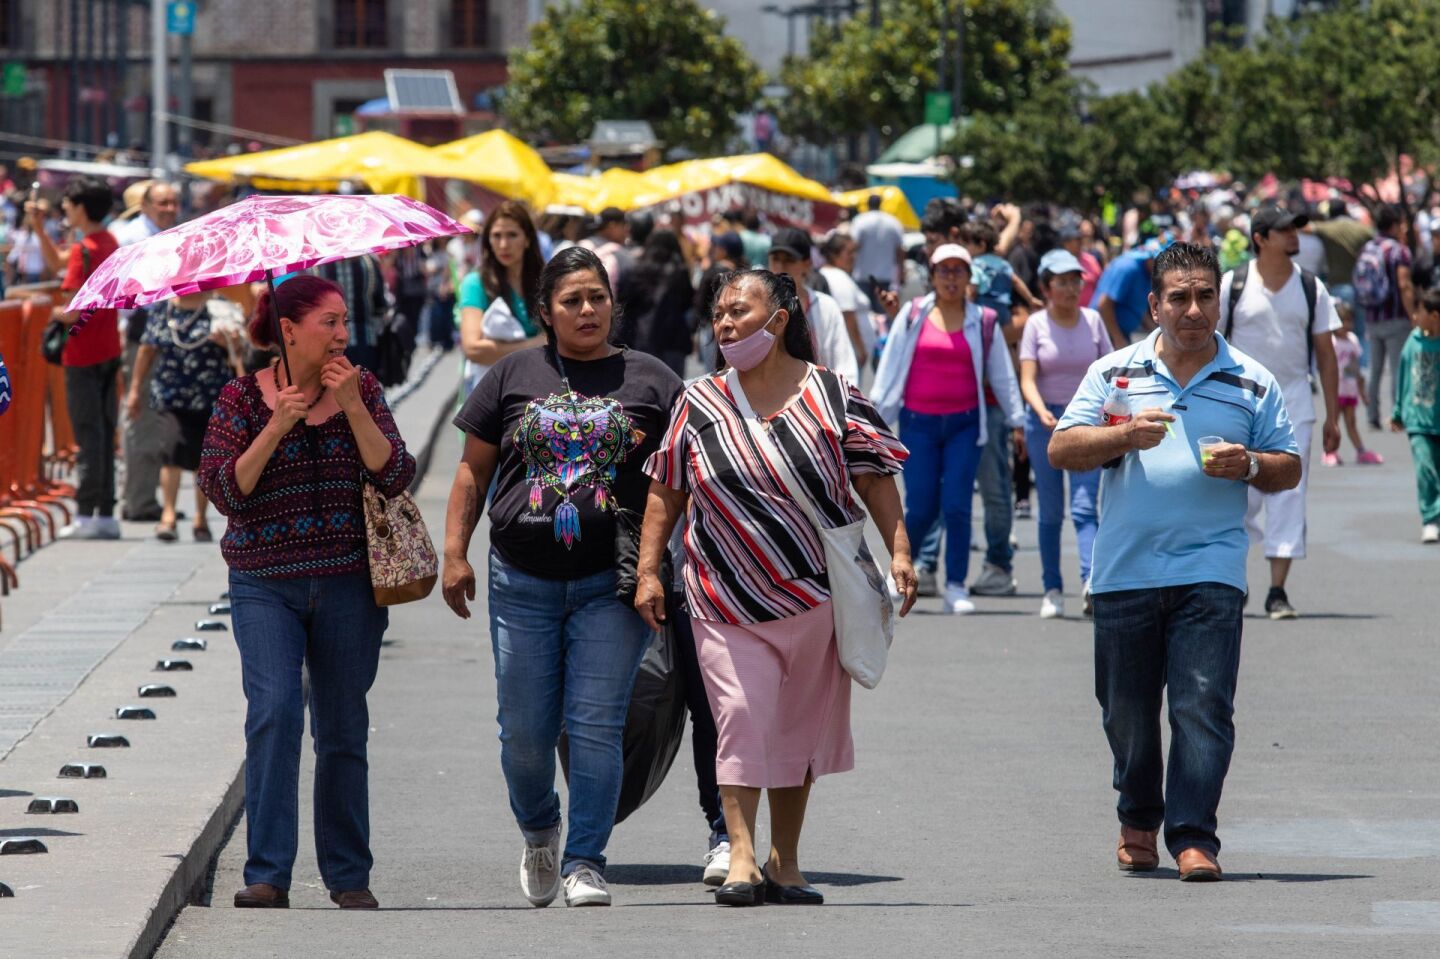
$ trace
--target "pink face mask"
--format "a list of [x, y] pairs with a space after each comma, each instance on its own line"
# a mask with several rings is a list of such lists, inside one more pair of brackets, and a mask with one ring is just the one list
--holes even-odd
[[766, 328], [778, 314], [777, 309], [760, 329], [746, 337], [731, 343], [720, 345], [720, 350], [727, 364], [736, 370], [742, 372], [752, 369], [760, 364], [769, 354], [776, 339], [775, 335], [769, 332]]

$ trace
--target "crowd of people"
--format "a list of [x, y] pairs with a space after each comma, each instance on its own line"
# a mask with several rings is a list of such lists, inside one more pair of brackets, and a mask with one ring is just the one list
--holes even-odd
[[[640, 663], [657, 629], [676, 636], [692, 718], [699, 803], [708, 836], [699, 873], [722, 906], [823, 903], [801, 868], [800, 841], [815, 780], [855, 767], [849, 708], [855, 668], [841, 637], [849, 597], [833, 593], [828, 534], [869, 519], [890, 556], [880, 568], [861, 550], [886, 616], [934, 596], [949, 615], [974, 613], [974, 596], [1017, 593], [1015, 522], [1035, 519], [1042, 567], [1041, 618], [1066, 615], [1066, 567], [1095, 635], [1097, 693], [1114, 759], [1121, 869], [1155, 869], [1161, 832], [1184, 880], [1219, 880], [1217, 811], [1230, 757], [1248, 550], [1260, 544], [1270, 568], [1266, 615], [1293, 620], [1289, 573], [1306, 551], [1305, 492], [1316, 423], [1325, 465], [1339, 466], [1342, 424], [1361, 464], [1381, 465], [1359, 429], [1357, 410], [1411, 437], [1424, 542], [1440, 542], [1440, 298], [1394, 207], [1379, 210], [1372, 233], [1344, 210], [1269, 203], [1240, 212], [1202, 197], [1178, 213], [1161, 201], [1107, 225], [1051, 208], [931, 203], [913, 241], [876, 200], [825, 236], [735, 210], [698, 229], [671, 213], [604, 211], [592, 220], [536, 216], [515, 200], [464, 215], [474, 235], [286, 277], [269, 290], [187, 295], [126, 316], [101, 312], [63, 346], [68, 401], [78, 437], [76, 538], [118, 537], [114, 445], [124, 396], [124, 514], [176, 540], [182, 471], [197, 473], [192, 536], [208, 541], [211, 504], [229, 520], [223, 538], [245, 689], [247, 860], [237, 907], [285, 907], [296, 853], [298, 775], [307, 668], [316, 751], [316, 844], [324, 883], [341, 908], [371, 908], [365, 705], [389, 616], [369, 589], [362, 489], [398, 496], [416, 470], [383, 397], [418, 343], [460, 353], [458, 427], [464, 444], [445, 519], [441, 579], [446, 605], [467, 620], [484, 576], [504, 779], [520, 838], [519, 889], [530, 904], [610, 905], [605, 854], [620, 797], [627, 707]], [[58, 237], [40, 201], [26, 201], [25, 279], [61, 278], [60, 305], [112, 251], [174, 225], [183, 205], [170, 184], [146, 183], [119, 224], [108, 185], [79, 177], [64, 189]], [[568, 741], [568, 809], [554, 788], [561, 731]], [[980, 574], [969, 574], [976, 491], [984, 540]], [[485, 570], [472, 566], [471, 541], [488, 512]], [[1161, 757], [1162, 690], [1175, 732], [1168, 764]], [[769, 800], [770, 848], [756, 841], [761, 796]], [[1076, 535], [1069, 563], [1060, 549], [1067, 508]]]

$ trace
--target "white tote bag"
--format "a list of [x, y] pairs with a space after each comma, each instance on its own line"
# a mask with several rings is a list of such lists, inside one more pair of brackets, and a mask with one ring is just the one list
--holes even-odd
[[885, 579], [864, 540], [865, 518], [841, 527], [826, 528], [805, 486], [797, 479], [766, 425], [753, 411], [733, 369], [728, 372], [725, 380], [747, 427], [793, 501], [802, 508], [816, 530], [824, 548], [839, 655], [842, 666], [856, 682], [868, 689], [875, 688], [883, 674], [893, 636], [894, 610]]

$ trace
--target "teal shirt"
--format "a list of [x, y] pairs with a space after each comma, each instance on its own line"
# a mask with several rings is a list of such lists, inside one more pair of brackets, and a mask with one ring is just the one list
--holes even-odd
[[[485, 290], [478, 271], [471, 271], [462, 281], [459, 288], [455, 316], [455, 324], [459, 327], [463, 308], [470, 307], [483, 311], [489, 308], [491, 299]], [[539, 328], [530, 320], [526, 303], [512, 292], [506, 299], [512, 312], [528, 336], [535, 336], [540, 332]]]
[[1117, 467], [1102, 470], [1099, 527], [1094, 545], [1091, 590], [1097, 593], [1219, 582], [1246, 591], [1246, 556], [1250, 543], [1244, 526], [1249, 488], [1243, 481], [1215, 479], [1203, 473], [1197, 439], [1213, 434], [1254, 451], [1299, 453], [1280, 387], [1266, 369], [1216, 335], [1217, 355], [1181, 388], [1153, 348], [1162, 331], [1156, 330], [1148, 338], [1095, 361], [1055, 429], [1100, 424], [1102, 406], [1116, 377], [1128, 377], [1132, 410], [1160, 408], [1175, 415], [1172, 430], [1156, 448], [1126, 453]]
[[1393, 416], [1394, 421], [1400, 423], [1408, 434], [1440, 435], [1440, 337], [1428, 337], [1418, 328], [1412, 331], [1401, 352], [1397, 372], [1397, 387], [1398, 405]]

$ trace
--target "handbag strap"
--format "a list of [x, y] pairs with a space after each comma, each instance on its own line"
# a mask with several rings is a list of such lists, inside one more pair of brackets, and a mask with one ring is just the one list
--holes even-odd
[[[726, 372], [726, 385], [734, 400], [750, 433], [768, 454], [767, 459], [777, 475], [780, 485], [803, 510], [817, 532], [826, 528], [820, 519], [818, 511], [806, 487], [799, 480], [791, 469], [783, 452], [759, 417], [755, 414], [741, 385], [736, 371], [732, 368]], [[807, 365], [807, 381], [814, 366]]]

